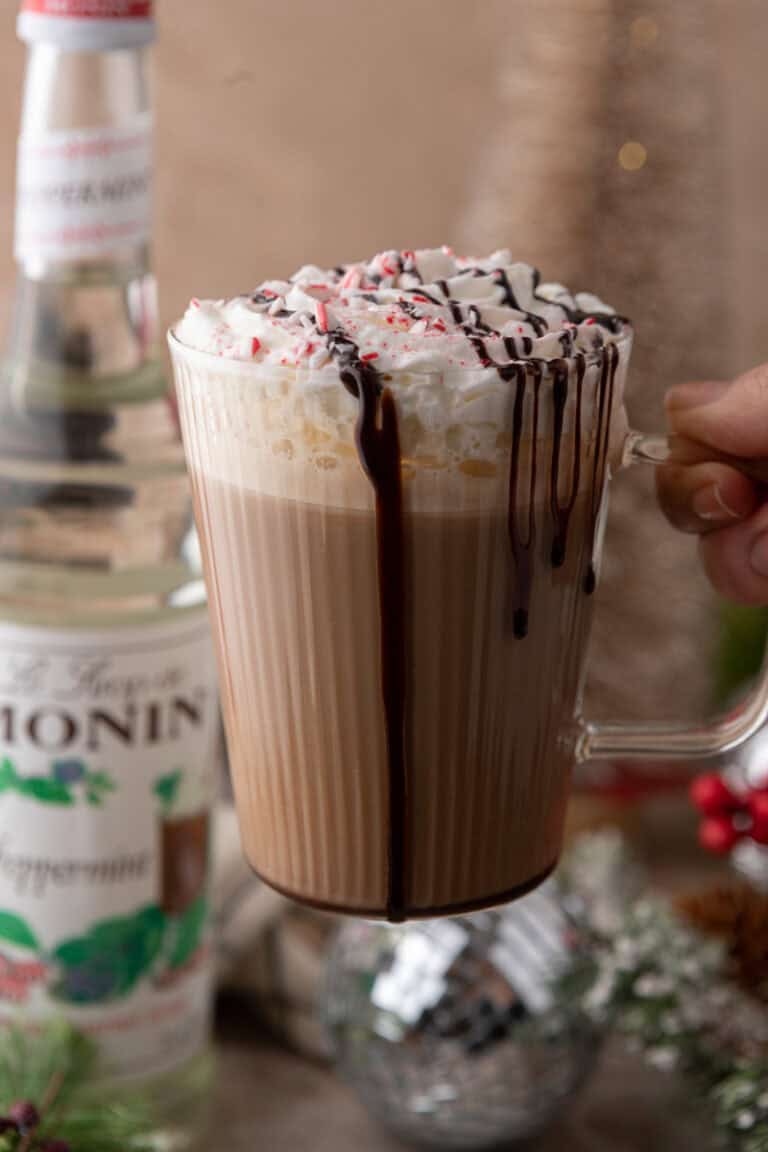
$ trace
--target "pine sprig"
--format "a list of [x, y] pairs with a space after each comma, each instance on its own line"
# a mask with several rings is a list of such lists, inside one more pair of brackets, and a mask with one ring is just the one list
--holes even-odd
[[712, 1110], [716, 1126], [736, 1152], [768, 1152], [768, 1014], [763, 1003], [748, 995], [729, 977], [727, 943], [693, 929], [665, 900], [623, 895], [616, 882], [625, 864], [634, 866], [614, 835], [595, 834], [581, 838], [566, 862], [569, 882], [583, 897], [597, 942], [597, 977], [584, 1003], [597, 1019], [614, 1026], [650, 1064], [664, 1071], [678, 1070], [688, 1075]]
[[25, 1099], [40, 1100], [54, 1076], [62, 1078], [58, 1098], [65, 1099], [85, 1085], [95, 1066], [95, 1051], [89, 1040], [62, 1021], [58, 1021], [38, 1031], [32, 1024], [26, 1030], [19, 1027], [4, 1027], [0, 1032], [0, 1110], [5, 1110], [14, 1100]]
[[0, 1030], [0, 1152], [149, 1152], [150, 1115], [139, 1101], [115, 1103], [96, 1093], [91, 1084], [97, 1058], [94, 1045], [88, 1038], [63, 1022], [56, 1022], [43, 1028], [8, 1026]]
[[760, 1065], [743, 1062], [736, 1065], [731, 1074], [723, 1078], [713, 1091], [713, 1099], [715, 1103], [720, 1126], [731, 1135], [741, 1152], [768, 1152], [768, 1062]]

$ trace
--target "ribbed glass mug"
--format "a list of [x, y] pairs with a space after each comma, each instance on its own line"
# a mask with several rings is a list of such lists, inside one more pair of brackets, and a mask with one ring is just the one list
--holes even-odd
[[[367, 401], [330, 374], [225, 359], [187, 347], [170, 334], [180, 409], [213, 616], [229, 750], [244, 847], [252, 866], [269, 884], [298, 900], [341, 912], [398, 919], [452, 913], [510, 900], [540, 882], [558, 862], [573, 762], [591, 756], [698, 756], [724, 751], [752, 733], [766, 715], [766, 681], [740, 712], [707, 728], [593, 726], [581, 718], [581, 691], [610, 472], [631, 457], [664, 458], [665, 441], [628, 433], [623, 398], [632, 337], [571, 358], [513, 363], [500, 373], [478, 368], [442, 373], [392, 373], [381, 377], [381, 394]], [[387, 434], [398, 453], [383, 490], [362, 467], [366, 434], [377, 452]]]

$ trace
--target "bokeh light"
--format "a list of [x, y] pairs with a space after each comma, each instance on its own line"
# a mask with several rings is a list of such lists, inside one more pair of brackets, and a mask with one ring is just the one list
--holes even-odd
[[632, 172], [638, 171], [644, 167], [646, 163], [648, 155], [647, 150], [643, 144], [637, 141], [632, 140], [628, 140], [621, 147], [618, 153], [618, 160], [619, 164], [625, 171]]
[[634, 47], [641, 48], [649, 48], [655, 43], [659, 35], [659, 27], [655, 20], [646, 16], [641, 16], [633, 20], [630, 29], [631, 40]]

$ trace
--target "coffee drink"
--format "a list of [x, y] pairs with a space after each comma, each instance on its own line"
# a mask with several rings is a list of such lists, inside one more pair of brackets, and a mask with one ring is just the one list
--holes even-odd
[[230, 756], [245, 851], [261, 877], [290, 896], [336, 910], [393, 919], [440, 914], [508, 900], [539, 882], [555, 865], [561, 845], [607, 473], [623, 428], [623, 387], [630, 342], [629, 326], [598, 300], [539, 283], [535, 272], [500, 252], [484, 261], [463, 261], [446, 251], [384, 254], [370, 263], [325, 271], [306, 267], [290, 282], [267, 282], [252, 296], [225, 302], [193, 302], [171, 341], [213, 615]]

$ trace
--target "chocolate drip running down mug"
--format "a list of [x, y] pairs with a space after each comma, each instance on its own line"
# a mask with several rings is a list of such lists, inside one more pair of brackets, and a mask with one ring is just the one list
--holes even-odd
[[430, 254], [386, 254], [390, 272], [375, 263], [327, 272], [304, 270], [298, 284], [277, 284], [229, 304], [194, 305], [169, 337], [216, 636], [225, 721], [244, 848], [253, 867], [269, 884], [298, 900], [340, 912], [393, 919], [454, 913], [512, 899], [542, 881], [559, 859], [572, 766], [578, 758], [699, 757], [725, 752], [754, 733], [768, 715], [768, 676], [740, 709], [704, 728], [591, 724], [581, 716], [582, 683], [611, 471], [624, 462], [666, 458], [666, 440], [629, 433], [623, 405], [632, 329], [593, 297], [571, 297], [496, 257], [480, 264], [459, 262], [424, 286]]

